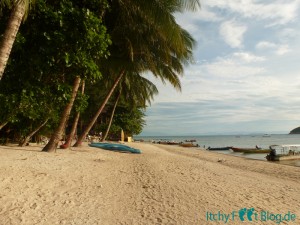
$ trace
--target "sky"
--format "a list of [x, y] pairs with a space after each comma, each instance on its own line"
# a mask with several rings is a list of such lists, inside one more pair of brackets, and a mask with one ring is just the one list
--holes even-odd
[[199, 135], [228, 134], [252, 134], [263, 133], [274, 134], [279, 133], [284, 135], [300, 125], [300, 0], [201, 0], [201, 10], [176, 15], [177, 22], [193, 36], [197, 43], [194, 52], [194, 63], [185, 67], [185, 71], [181, 79], [182, 91], [178, 92], [170, 85], [164, 85], [158, 80], [149, 77], [158, 87], [159, 93], [146, 111], [145, 119], [147, 124], [140, 135], [144, 136], [161, 135]]

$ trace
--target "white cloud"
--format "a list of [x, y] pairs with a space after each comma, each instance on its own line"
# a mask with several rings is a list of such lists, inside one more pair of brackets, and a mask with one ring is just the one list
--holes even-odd
[[277, 45], [271, 42], [264, 41], [260, 41], [262, 42], [257, 43], [256, 48], [259, 49], [263, 49], [276, 48], [277, 46]]
[[280, 47], [276, 50], [276, 54], [279, 55], [284, 55], [291, 51], [289, 47], [286, 45], [281, 45], [283, 46], [278, 46]]
[[297, 13], [299, 8], [300, 2], [299, 0], [289, 0], [291, 1], [283, 0], [271, 1], [270, 3], [264, 4], [262, 0], [260, 2], [253, 0], [221, 0], [223, 1], [215, 0], [206, 2], [206, 4], [211, 7], [215, 7], [228, 10], [229, 11], [238, 14], [242, 17], [247, 18], [251, 18], [261, 20], [261, 19], [270, 21], [270, 25], [281, 25], [297, 20]]
[[234, 57], [242, 61], [247, 63], [256, 62], [260, 62], [265, 61], [265, 58], [260, 56], [257, 56], [251, 53], [247, 52], [237, 52], [233, 54], [233, 58]]
[[264, 41], [260, 41], [256, 46], [256, 49], [261, 50], [271, 50], [275, 52], [275, 54], [281, 56], [286, 54], [290, 52], [292, 52], [291, 51], [290, 47], [286, 44], [277, 45], [274, 43]]
[[243, 45], [243, 36], [247, 29], [248, 28], [244, 25], [239, 24], [236, 22], [232, 20], [231, 21], [227, 21], [221, 24], [219, 32], [220, 32], [220, 34], [223, 38], [226, 43], [233, 48], [241, 48]]
[[227, 77], [247, 76], [249, 76], [259, 74], [263, 72], [265, 70], [261, 67], [250, 66], [246, 65], [240, 64], [230, 59], [228, 60], [221, 60], [206, 66], [207, 70], [210, 74], [213, 74], [214, 76]]
[[178, 93], [169, 85], [158, 84], [160, 95], [156, 97], [151, 109], [149, 125], [152, 126], [153, 131], [161, 131], [165, 127], [164, 134], [181, 134], [191, 130], [196, 133], [214, 132], [216, 128], [221, 133], [231, 133], [235, 130], [247, 132], [263, 130], [276, 131], [284, 131], [297, 126], [299, 122], [297, 115], [300, 110], [300, 98], [299, 94], [300, 82], [299, 72], [300, 68], [298, 61], [300, 50], [300, 23], [293, 23], [298, 17], [300, 0], [211, 0], [202, 2], [202, 11], [184, 14], [175, 19], [190, 32], [198, 43], [194, 52], [196, 64], [186, 67], [182, 79], [182, 93]]

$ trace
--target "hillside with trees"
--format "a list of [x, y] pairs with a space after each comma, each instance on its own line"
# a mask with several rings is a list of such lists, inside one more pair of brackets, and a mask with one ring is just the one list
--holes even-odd
[[298, 127], [296, 128], [292, 130], [291, 130], [289, 134], [300, 134], [300, 127]]

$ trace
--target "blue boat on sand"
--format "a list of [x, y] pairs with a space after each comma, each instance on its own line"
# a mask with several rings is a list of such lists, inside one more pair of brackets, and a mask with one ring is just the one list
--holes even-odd
[[88, 145], [91, 147], [95, 147], [107, 150], [123, 152], [128, 152], [138, 154], [139, 154], [142, 152], [138, 149], [132, 148], [128, 146], [120, 144], [110, 143], [92, 143]]

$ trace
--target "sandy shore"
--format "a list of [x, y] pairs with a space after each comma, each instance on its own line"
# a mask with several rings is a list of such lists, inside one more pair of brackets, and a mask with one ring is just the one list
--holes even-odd
[[[228, 224], [280, 224], [300, 224], [300, 168], [253, 160], [239, 158], [232, 156], [187, 148], [141, 143], [129, 143], [128, 145], [141, 149], [143, 153], [139, 155], [114, 152], [87, 147], [82, 147], [75, 150], [59, 150], [55, 153], [47, 153], [41, 152], [41, 146], [13, 147], [0, 146], [0, 224], [11, 225], [24, 224], [28, 225], [41, 224], [111, 225], [122, 224], [126, 225], [165, 224]], [[247, 215], [239, 217], [244, 208], [253, 221], [249, 223]]]

